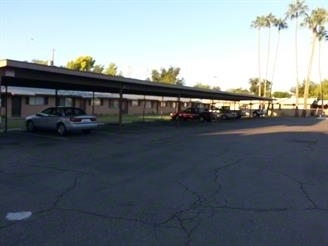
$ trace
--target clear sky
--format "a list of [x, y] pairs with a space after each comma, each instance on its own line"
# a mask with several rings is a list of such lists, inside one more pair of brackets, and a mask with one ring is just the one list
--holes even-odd
[[[144, 79], [150, 76], [151, 70], [172, 66], [181, 68], [180, 77], [184, 77], [186, 86], [192, 86], [197, 82], [219, 87], [223, 90], [234, 88], [249, 88], [248, 79], [258, 76], [257, 31], [249, 26], [257, 16], [273, 13], [276, 17], [283, 17], [291, 0], [64, 0], [0, 0], [0, 59], [10, 59], [28, 61], [33, 59], [50, 60], [54, 49], [54, 61], [56, 66], [64, 66], [69, 61], [83, 55], [93, 56], [97, 64], [107, 65], [113, 61], [125, 77]], [[288, 91], [296, 82], [294, 40], [294, 23], [289, 22], [289, 29], [281, 31], [279, 53], [275, 75], [272, 80], [272, 70], [277, 37], [275, 28], [271, 33], [271, 50], [268, 73], [266, 69], [267, 31], [262, 32], [261, 46], [262, 76], [268, 74], [268, 80], [273, 81], [274, 91], [279, 90]], [[301, 81], [306, 77], [311, 38], [309, 30], [302, 28], [299, 32], [299, 68]], [[321, 49], [322, 78], [328, 79], [328, 42], [323, 42]], [[328, 8], [328, 0], [308, 0], [304, 2], [312, 9], [319, 7]], [[318, 58], [316, 53], [311, 79], [319, 83]]]

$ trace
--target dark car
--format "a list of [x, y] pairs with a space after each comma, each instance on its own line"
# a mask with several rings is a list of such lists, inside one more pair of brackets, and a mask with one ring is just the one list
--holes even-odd
[[90, 131], [98, 126], [95, 116], [91, 115], [87, 115], [84, 110], [76, 107], [63, 107], [60, 106], [56, 107], [50, 107], [34, 115], [27, 116], [25, 119], [26, 129], [28, 131], [34, 131], [38, 129], [53, 130], [57, 131], [60, 136], [64, 135], [68, 132], [77, 131], [81, 131], [84, 133], [90, 133]]
[[230, 119], [240, 119], [242, 116], [242, 111], [240, 110], [232, 110], [224, 108], [211, 107], [211, 112], [213, 112], [216, 116], [217, 119], [225, 120]]
[[211, 111], [210, 113], [207, 109], [195, 108], [187, 108], [187, 109], [177, 112], [170, 113], [171, 119], [175, 120], [179, 119], [180, 120], [200, 120], [211, 121], [215, 116]]
[[257, 109], [253, 111], [252, 114], [253, 118], [257, 118], [265, 116], [265, 110], [261, 109]]

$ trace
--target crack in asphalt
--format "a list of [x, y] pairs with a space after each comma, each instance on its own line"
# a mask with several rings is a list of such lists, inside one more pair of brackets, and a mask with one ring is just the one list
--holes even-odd
[[90, 175], [92, 175], [91, 171], [83, 171], [75, 169], [61, 168], [60, 168], [53, 166], [45, 166], [33, 164], [29, 164], [28, 166], [32, 167], [36, 167], [38, 168], [54, 170], [58, 171], [71, 172], [83, 174]]
[[199, 194], [199, 192], [194, 191], [181, 182], [178, 182], [178, 184], [182, 186], [185, 190], [197, 198], [191, 205], [196, 203], [200, 203], [206, 198], [203, 198], [203, 196]]
[[[149, 226], [153, 228], [154, 232], [164, 227], [167, 228], [169, 227], [181, 230], [184, 236], [184, 246], [188, 246], [192, 245], [192, 236], [205, 218], [200, 216], [205, 215], [204, 208], [211, 211], [207, 218], [213, 217], [217, 210], [225, 210], [260, 213], [279, 213], [289, 211], [299, 211], [301, 210], [290, 207], [273, 207], [271, 208], [243, 207], [224, 205], [214, 205], [210, 203], [210, 199], [219, 194], [222, 189], [222, 185], [219, 181], [219, 175], [221, 170], [237, 165], [239, 165], [241, 160], [239, 159], [222, 166], [216, 168], [211, 172], [214, 172], [213, 182], [216, 189], [208, 195], [194, 190], [181, 182], [176, 182], [187, 192], [194, 198], [186, 208], [175, 211], [166, 218], [161, 221], [155, 222], [150, 222], [142, 217], [130, 217], [109, 215], [86, 210], [61, 207], [59, 205], [63, 198], [78, 186], [78, 176], [76, 176], [71, 184], [56, 196], [55, 200], [49, 208], [37, 211], [33, 214], [42, 214], [55, 210], [72, 212], [84, 215], [93, 216], [104, 219], [113, 220], [117, 220], [129, 222], [134, 222]], [[305, 183], [300, 181], [295, 178], [279, 172], [268, 170], [267, 171], [284, 176], [299, 184], [301, 191], [312, 206], [310, 208], [306, 208], [303, 210], [318, 210], [328, 212], [328, 208], [320, 208], [305, 189]], [[76, 170], [46, 167], [42, 167], [56, 170], [85, 173]], [[7, 228], [16, 222], [10, 222], [6, 225], [0, 225], [0, 230]], [[160, 243], [159, 238], [155, 239]], [[172, 225], [169, 223], [175, 223]]]
[[311, 203], [312, 207], [311, 209], [320, 209], [324, 211], [326, 209], [324, 208], [319, 208], [315, 201], [311, 198], [310, 194], [305, 190], [305, 185], [317, 185], [319, 184], [305, 182], [301, 181], [296, 178], [286, 174], [280, 172], [267, 169], [264, 169], [267, 171], [281, 176], [285, 177], [298, 184], [303, 194], [310, 203]]
[[216, 176], [217, 174], [220, 170], [224, 169], [237, 165], [239, 165], [242, 159], [238, 159], [233, 161], [232, 161], [229, 163], [216, 168], [215, 170]]
[[56, 207], [56, 210], [67, 211], [73, 212], [86, 215], [97, 217], [104, 219], [119, 220], [125, 221], [136, 222], [146, 225], [155, 225], [154, 223], [146, 222], [148, 221], [136, 218], [120, 216], [116, 216], [110, 215], [94, 212], [84, 210], [80, 209], [65, 208], [61, 207]]
[[222, 206], [220, 206], [206, 205], [210, 208], [219, 209], [234, 210], [238, 210], [248, 212], [262, 212], [260, 213], [267, 212], [284, 212], [290, 210], [296, 210], [291, 208], [285, 207], [278, 208], [280, 207], [274, 208], [264, 208], [246, 207], [236, 207], [224, 205]]
[[[57, 207], [59, 202], [71, 191], [76, 188], [78, 179], [78, 177], [75, 177], [73, 182], [65, 189], [57, 195], [55, 200], [51, 206], [45, 209], [33, 212], [34, 215], [37, 215], [47, 213], [53, 211], [54, 209], [58, 209]], [[9, 221], [3, 225], [0, 225], [0, 230], [5, 229], [17, 223], [17, 221]]]
[[180, 226], [180, 227], [186, 236], [186, 240], [184, 245], [186, 246], [190, 246], [192, 241], [191, 238], [192, 234], [195, 230], [200, 224], [200, 222], [197, 222], [193, 227], [188, 230], [189, 229], [185, 226], [184, 221], [183, 219], [178, 216], [176, 216], [176, 218]]
[[34, 214], [40, 214], [47, 213], [55, 209], [58, 209], [58, 204], [64, 197], [65, 196], [74, 189], [76, 188], [78, 181], [78, 177], [75, 177], [72, 183], [65, 189], [57, 195], [55, 200], [50, 207], [46, 208], [42, 210], [35, 211]]
[[57, 195], [57, 197], [52, 206], [55, 207], [57, 207], [58, 204], [64, 197], [66, 195], [71, 191], [76, 188], [78, 180], [78, 177], [75, 177], [73, 183], [64, 190], [64, 191]]
[[318, 209], [318, 207], [314, 200], [313, 200], [307, 191], [306, 191], [303, 183], [300, 183], [300, 188], [307, 200], [312, 204], [313, 208]]

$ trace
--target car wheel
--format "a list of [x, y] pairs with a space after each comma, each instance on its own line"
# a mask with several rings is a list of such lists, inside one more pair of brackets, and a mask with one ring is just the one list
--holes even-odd
[[64, 136], [66, 133], [66, 128], [64, 124], [61, 123], [57, 125], [57, 132], [60, 136]]
[[90, 134], [91, 132], [91, 130], [89, 129], [84, 129], [81, 131], [85, 134]]
[[32, 132], [35, 131], [35, 127], [33, 122], [30, 120], [26, 122], [26, 129], [28, 132]]
[[227, 118], [227, 116], [226, 115], [222, 115], [221, 118], [222, 120], [226, 120]]

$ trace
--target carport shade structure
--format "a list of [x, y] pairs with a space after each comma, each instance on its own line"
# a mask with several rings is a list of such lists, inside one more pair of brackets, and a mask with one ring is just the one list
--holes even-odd
[[[119, 93], [121, 101], [123, 94], [149, 95], [156, 96], [162, 96], [182, 98], [196, 98], [216, 100], [238, 101], [247, 100], [271, 101], [273, 99], [263, 97], [218, 91], [197, 88], [185, 86], [165, 84], [148, 81], [122, 77], [106, 75], [98, 73], [78, 71], [60, 67], [37, 64], [32, 63], [5, 59], [7, 60], [0, 60], [0, 86], [32, 87], [61, 90], [72, 90], [98, 92]], [[119, 103], [119, 123], [121, 126], [122, 120], [122, 103]], [[5, 121], [7, 121], [7, 110], [5, 110]], [[5, 131], [7, 130], [7, 126], [5, 126]]]

